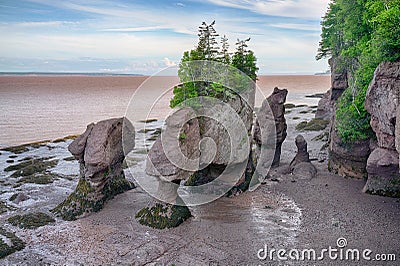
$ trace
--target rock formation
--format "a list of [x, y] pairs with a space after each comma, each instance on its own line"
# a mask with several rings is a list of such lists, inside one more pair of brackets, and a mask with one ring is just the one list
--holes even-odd
[[323, 96], [318, 103], [318, 107], [315, 116], [316, 119], [325, 119], [329, 120], [332, 118], [333, 112], [333, 106], [331, 98], [331, 90], [328, 90]]
[[327, 93], [323, 97], [319, 102], [315, 118], [325, 119], [332, 120], [334, 114], [335, 104], [340, 97], [348, 86], [348, 78], [349, 74], [346, 70], [341, 68], [340, 58], [330, 58], [329, 62], [331, 70], [331, 87]]
[[352, 144], [345, 144], [340, 138], [337, 133], [335, 125], [335, 110], [337, 101], [348, 86], [349, 74], [346, 69], [342, 69], [341, 62], [342, 58], [330, 58], [329, 62], [331, 69], [331, 88], [320, 101], [317, 109], [316, 118], [320, 118], [330, 120], [331, 124], [329, 128], [329, 162], [328, 166], [329, 170], [341, 176], [361, 179], [366, 177], [366, 169], [367, 159], [370, 153], [370, 140], [360, 141], [356, 141]]
[[366, 168], [368, 156], [370, 155], [370, 140], [356, 141], [351, 144], [346, 144], [340, 139], [334, 126], [333, 126], [330, 133], [329, 158], [329, 162], [328, 167], [330, 171], [341, 176], [351, 178], [362, 179], [366, 177]]
[[172, 182], [186, 179], [195, 171], [188, 171], [186, 166], [188, 165], [187, 159], [197, 159], [200, 155], [199, 145], [200, 141], [199, 123], [197, 118], [191, 118], [194, 114], [192, 109], [188, 108], [184, 108], [179, 110], [167, 118], [165, 123], [166, 129], [163, 133], [154, 143], [148, 154], [146, 165], [146, 173], [153, 176], [161, 177], [166, 181]]
[[[270, 123], [267, 121], [274, 121], [276, 130], [276, 141], [275, 145], [276, 145], [274, 158], [271, 166], [279, 166], [281, 151], [282, 144], [287, 136], [287, 126], [286, 121], [284, 116], [285, 112], [285, 108], [284, 106], [288, 92], [286, 89], [281, 90], [276, 87], [273, 92], [263, 103], [261, 107], [257, 116], [257, 120], [254, 129], [254, 139], [256, 144], [260, 147], [264, 145], [269, 145], [268, 142], [270, 142], [270, 134], [268, 134], [270, 130]], [[271, 118], [271, 110], [273, 116]]]
[[[221, 187], [215, 184], [209, 194], [215, 194], [219, 190], [227, 192], [233, 187], [245, 190], [244, 184], [248, 184], [252, 176], [246, 170], [248, 165], [251, 142], [248, 138], [252, 130], [255, 87], [251, 86], [250, 88], [240, 93], [231, 93], [222, 100], [214, 98], [201, 98], [193, 108], [186, 107], [179, 110], [167, 118], [165, 130], [156, 141], [149, 152], [146, 162], [146, 174], [157, 177], [158, 182], [157, 199], [164, 201], [150, 208], [144, 208], [136, 214], [140, 223], [159, 228], [164, 228], [177, 225], [190, 217], [190, 212], [178, 195], [177, 190], [182, 180], [186, 180], [185, 186], [199, 186], [211, 182], [221, 175], [227, 169], [235, 170], [237, 166], [243, 166], [244, 172], [234, 180], [230, 180], [233, 175], [224, 174], [224, 178], [220, 178], [218, 183]], [[170, 214], [175, 213], [169, 216], [159, 215], [160, 209]]]
[[133, 188], [133, 184], [126, 180], [122, 168], [122, 163], [124, 159], [124, 153], [122, 141], [122, 134], [124, 134], [124, 146], [126, 153], [134, 147], [134, 129], [131, 123], [126, 119], [120, 118], [101, 121], [95, 124], [88, 125], [86, 131], [71, 143], [68, 148], [69, 150], [80, 163], [80, 176], [78, 184], [74, 192], [52, 211], [58, 214], [66, 220], [73, 220], [91, 212], [95, 212], [101, 209], [106, 201], [112, 198], [117, 194]]
[[389, 196], [400, 196], [399, 154], [396, 148], [396, 137], [399, 133], [396, 130], [396, 124], [400, 95], [400, 62], [391, 63], [385, 62], [379, 65], [375, 72], [373, 80], [368, 89], [365, 104], [366, 109], [371, 114], [371, 119], [370, 123], [372, 128], [376, 135], [378, 147], [372, 152], [368, 159], [367, 165], [368, 179], [366, 184], [363, 190], [368, 193]]
[[331, 100], [333, 101], [337, 101], [337, 100], [343, 93], [346, 88], [347, 90], [348, 84], [349, 74], [345, 68], [344, 70], [341, 64], [341, 58], [331, 58], [328, 63], [331, 67]]
[[302, 135], [298, 135], [295, 140], [295, 143], [298, 150], [296, 155], [290, 164], [289, 169], [290, 167], [290, 172], [294, 175], [300, 178], [306, 178], [308, 179], [316, 177], [317, 171], [315, 167], [311, 162], [309, 156], [309, 154], [307, 148], [307, 143], [303, 136]]

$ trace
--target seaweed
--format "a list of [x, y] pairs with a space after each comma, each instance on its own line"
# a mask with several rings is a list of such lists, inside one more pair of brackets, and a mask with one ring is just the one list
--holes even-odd
[[34, 229], [39, 227], [44, 226], [50, 223], [54, 223], [55, 221], [52, 217], [44, 213], [40, 212], [33, 212], [35, 213], [30, 213], [22, 215], [16, 215], [9, 218], [8, 217], [8, 221], [12, 226], [17, 226], [22, 229]]
[[77, 186], [74, 192], [73, 192], [61, 203], [50, 211], [61, 217], [65, 220], [70, 221], [75, 220], [80, 217], [87, 213], [93, 212], [97, 212], [102, 209], [105, 203], [106, 202], [114, 197], [115, 195], [120, 194], [126, 191], [135, 188], [133, 184], [127, 180], [121, 175], [113, 178], [108, 182], [100, 193], [95, 191], [95, 190], [85, 178], [80, 178]]
[[17, 251], [19, 251], [25, 248], [25, 243], [20, 239], [16, 236], [14, 232], [10, 232], [1, 227], [0, 228], [0, 235], [1, 235], [6, 238], [11, 242], [11, 245], [9, 245], [3, 241], [3, 238], [0, 238], [0, 259], [1, 259]]
[[323, 130], [328, 126], [329, 122], [328, 120], [320, 119], [313, 119], [309, 122], [304, 121], [302, 122], [296, 126], [296, 130], [311, 131], [318, 131]]
[[192, 216], [187, 206], [182, 206], [167, 204], [156, 203], [152, 208], [146, 207], [140, 210], [135, 216], [139, 223], [156, 229], [163, 229], [176, 227]]

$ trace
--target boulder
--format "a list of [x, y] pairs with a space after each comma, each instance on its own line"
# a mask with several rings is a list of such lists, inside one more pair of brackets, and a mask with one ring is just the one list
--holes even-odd
[[310, 162], [302, 162], [298, 164], [297, 164], [292, 171], [292, 174], [296, 177], [300, 179], [310, 179], [315, 178], [317, 174], [317, 170], [314, 165]]
[[328, 90], [319, 101], [318, 103], [318, 107], [315, 116], [316, 119], [324, 119], [329, 120], [332, 118], [333, 112], [333, 105], [331, 99], [331, 90]]
[[345, 177], [361, 179], [365, 178], [367, 174], [366, 171], [367, 160], [370, 153], [370, 140], [356, 141], [351, 144], [345, 144], [340, 138], [337, 133], [335, 128], [333, 126], [330, 133], [331, 139], [329, 149], [329, 160], [328, 167], [330, 171], [341, 176]]
[[376, 148], [371, 154], [368, 159], [367, 165], [368, 179], [363, 189], [364, 192], [377, 195], [395, 197], [400, 197], [400, 185], [399, 162], [399, 156], [396, 151], [383, 148]]
[[[122, 163], [124, 159], [124, 150], [127, 154], [134, 147], [134, 129], [131, 123], [125, 118], [116, 118], [98, 122], [97, 124], [92, 124], [87, 127], [86, 131], [70, 144], [69, 150], [80, 163], [80, 176], [78, 184], [74, 192], [68, 196], [66, 200], [52, 210], [66, 220], [73, 220], [92, 212], [98, 211], [103, 207], [104, 203], [118, 194], [133, 188], [133, 184], [126, 180], [122, 168]], [[124, 134], [124, 148], [122, 141], [122, 134]]]
[[314, 165], [311, 163], [307, 149], [307, 143], [303, 136], [302, 135], [298, 135], [295, 140], [295, 143], [298, 150], [296, 155], [295, 157], [290, 164], [289, 169], [290, 167], [290, 172], [297, 177], [301, 178], [310, 179], [316, 177], [317, 171]]
[[266, 145], [266, 146], [270, 145], [271, 120], [275, 126], [276, 139], [275, 146], [275, 153], [274, 158], [272, 162], [272, 166], [279, 166], [281, 151], [282, 144], [286, 138], [287, 134], [287, 127], [286, 120], [284, 116], [285, 112], [285, 106], [284, 106], [288, 92], [286, 89], [281, 90], [276, 87], [273, 92], [263, 103], [259, 111], [254, 129], [253, 137], [256, 144], [260, 147]]

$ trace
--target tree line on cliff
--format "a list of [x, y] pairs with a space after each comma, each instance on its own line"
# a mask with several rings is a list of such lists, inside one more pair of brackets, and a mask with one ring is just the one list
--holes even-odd
[[354, 141], [366, 139], [371, 136], [372, 132], [369, 124], [370, 118], [364, 106], [367, 89], [372, 79], [376, 68], [382, 61], [396, 61], [400, 59], [400, 0], [331, 0], [328, 10], [321, 23], [322, 28], [321, 41], [316, 59], [334, 58], [339, 66], [338, 71], [344, 71], [348, 73], [348, 88], [339, 100], [336, 112], [336, 128], [341, 139], [345, 142], [350, 143]]

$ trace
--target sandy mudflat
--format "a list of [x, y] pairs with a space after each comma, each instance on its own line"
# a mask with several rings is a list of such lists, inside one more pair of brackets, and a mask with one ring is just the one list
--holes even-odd
[[[6, 224], [5, 227], [14, 231], [28, 244], [26, 248], [3, 259], [0, 264], [9, 265], [17, 264], [26, 265], [217, 265], [352, 265], [347, 261], [332, 261], [328, 259], [311, 262], [294, 262], [262, 261], [257, 258], [257, 252], [266, 245], [270, 248], [298, 249], [313, 248], [317, 251], [330, 246], [335, 247], [337, 238], [342, 237], [347, 239], [349, 248], [371, 249], [375, 253], [395, 253], [400, 260], [400, 246], [398, 241], [400, 234], [400, 201], [396, 199], [367, 195], [361, 192], [364, 181], [344, 179], [326, 172], [327, 162], [319, 163], [315, 161], [318, 171], [318, 177], [311, 180], [297, 179], [289, 175], [272, 174], [278, 181], [269, 181], [254, 192], [248, 192], [233, 198], [224, 198], [204, 206], [192, 208], [193, 217], [177, 228], [160, 231], [143, 226], [137, 223], [133, 216], [139, 209], [152, 203], [153, 199], [139, 188], [126, 192], [109, 202], [102, 211], [73, 222], [57, 221], [54, 225], [50, 225], [34, 230], [21, 230]], [[312, 111], [309, 107], [292, 109], [287, 115], [288, 127], [288, 137], [283, 146], [282, 167], [288, 166], [295, 153], [294, 139], [298, 133], [294, 128], [296, 124], [313, 116], [311, 112], [300, 114], [301, 111]], [[311, 158], [317, 158], [321, 147], [325, 142], [310, 140], [322, 132], [302, 133], [308, 141]], [[382, 263], [361, 261], [354, 265], [398, 265], [398, 262]], [[49, 202], [41, 205], [45, 209], [49, 209], [56, 204], [49, 195]], [[137, 169], [143, 168], [143, 162], [139, 162]], [[67, 192], [70, 187], [63, 185]]]

